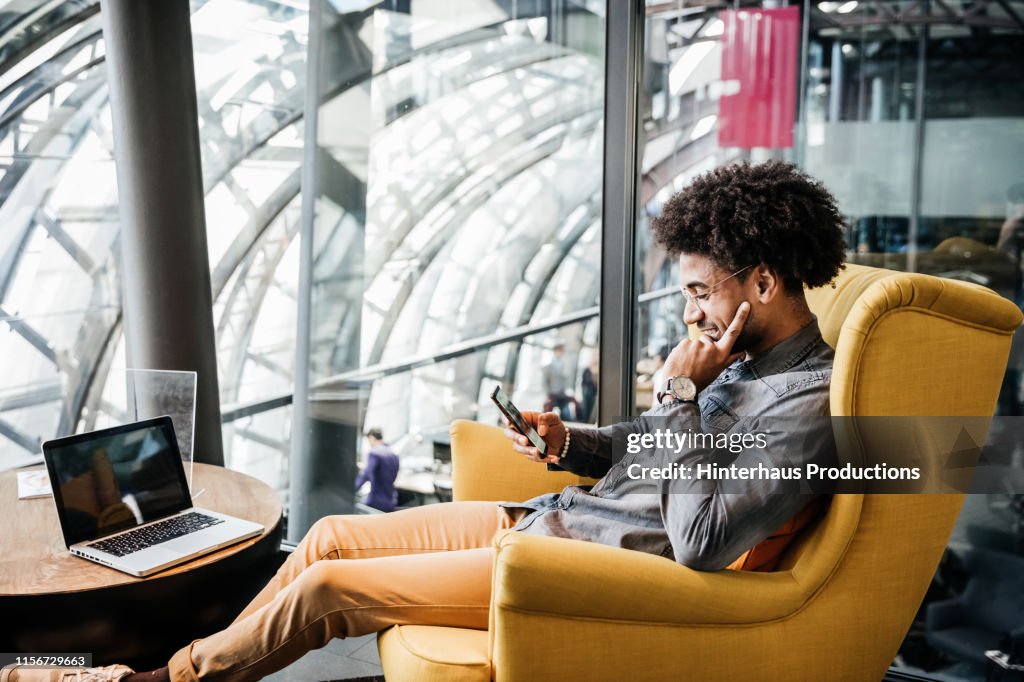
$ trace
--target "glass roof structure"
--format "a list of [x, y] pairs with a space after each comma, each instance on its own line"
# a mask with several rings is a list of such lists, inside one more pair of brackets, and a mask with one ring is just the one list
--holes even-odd
[[[0, 350], [5, 376], [0, 393], [0, 466], [8, 467], [38, 458], [40, 440], [94, 424], [115, 407], [102, 399], [106, 369], [123, 354], [120, 326], [117, 191], [98, 4], [90, 2], [32, 3], [8, 3], [3, 7], [0, 76], [0, 296], [3, 321], [11, 333], [0, 336]], [[293, 2], [193, 2], [193, 30], [210, 257], [215, 299], [223, 403], [241, 401], [261, 390], [285, 390], [290, 384], [288, 341], [279, 337], [285, 331], [294, 337], [294, 325], [258, 314], [268, 302], [279, 302], [294, 285], [294, 274], [283, 263], [297, 229], [302, 112], [308, 19], [306, 7]]]
[[[338, 162], [333, 225], [317, 248], [316, 272], [348, 278], [354, 219], [364, 219], [368, 247], [362, 273], [366, 296], [357, 307], [340, 300], [333, 310], [321, 309], [313, 335], [314, 357], [327, 379], [353, 367], [346, 348], [359, 348], [358, 367], [376, 366], [595, 304], [598, 289], [600, 166], [602, 69], [600, 59], [546, 42], [536, 20], [514, 18], [493, 3], [480, 3], [475, 23], [458, 25], [367, 9], [348, 37], [345, 73], [325, 108], [368, 99], [374, 126], [369, 164]], [[117, 193], [98, 3], [23, 3], [0, 8], [0, 180], [0, 318], [9, 332], [0, 336], [4, 380], [0, 389], [0, 468], [36, 461], [42, 439], [101, 424], [121, 411], [106, 380], [109, 368], [125, 365], [120, 302]], [[223, 411], [267, 401], [228, 423], [228, 462], [283, 487], [290, 426], [287, 404], [293, 385], [305, 74], [309, 21], [305, 3], [238, 0], [193, 2], [193, 31], [209, 249]], [[513, 372], [521, 351], [519, 344], [496, 345], [474, 362], [451, 362], [414, 370], [417, 399], [402, 398], [402, 418], [388, 421], [399, 434], [446, 424], [459, 406], [475, 405], [485, 369]], [[392, 376], [374, 383], [368, 416], [393, 405], [409, 376]], [[370, 50], [382, 30], [392, 38], [387, 50]], [[439, 380], [447, 397], [436, 399]]]

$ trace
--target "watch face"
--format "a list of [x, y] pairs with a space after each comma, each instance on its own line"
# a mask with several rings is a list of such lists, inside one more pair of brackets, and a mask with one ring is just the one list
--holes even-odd
[[696, 395], [696, 386], [690, 378], [686, 377], [672, 377], [669, 382], [669, 387], [674, 396], [681, 401], [691, 401], [695, 399]]

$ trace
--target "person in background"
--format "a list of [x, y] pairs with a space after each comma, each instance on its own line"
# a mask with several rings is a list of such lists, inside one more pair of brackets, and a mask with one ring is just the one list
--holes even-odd
[[599, 360], [598, 352], [594, 348], [589, 364], [583, 371], [581, 379], [581, 390], [582, 400], [580, 414], [576, 417], [580, 422], [591, 423], [597, 422], [594, 412], [598, 392]]
[[575, 401], [568, 393], [567, 387], [569, 383], [563, 357], [565, 353], [565, 345], [558, 342], [553, 348], [554, 358], [542, 368], [543, 387], [546, 395], [545, 412], [557, 407], [560, 416], [564, 419], [572, 419], [576, 416], [570, 411], [570, 406], [574, 405]]
[[397, 493], [394, 485], [399, 469], [399, 458], [384, 440], [381, 428], [371, 428], [366, 431], [365, 435], [370, 445], [366, 466], [359, 474], [355, 483], [356, 493], [369, 480], [370, 484], [370, 491], [365, 503], [369, 506], [385, 512], [393, 511], [397, 504]]

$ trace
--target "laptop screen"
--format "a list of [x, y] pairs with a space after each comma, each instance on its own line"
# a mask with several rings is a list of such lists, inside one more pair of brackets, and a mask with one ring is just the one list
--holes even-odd
[[73, 436], [44, 443], [43, 448], [66, 545], [97, 539], [190, 508], [191, 500], [170, 417], [161, 417], [129, 425]]

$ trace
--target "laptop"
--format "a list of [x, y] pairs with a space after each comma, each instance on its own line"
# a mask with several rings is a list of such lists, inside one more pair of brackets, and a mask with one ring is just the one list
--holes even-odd
[[72, 554], [139, 577], [144, 577], [263, 533], [262, 525], [193, 506], [171, 418], [164, 416], [130, 424], [44, 442], [42, 447], [65, 544]]

